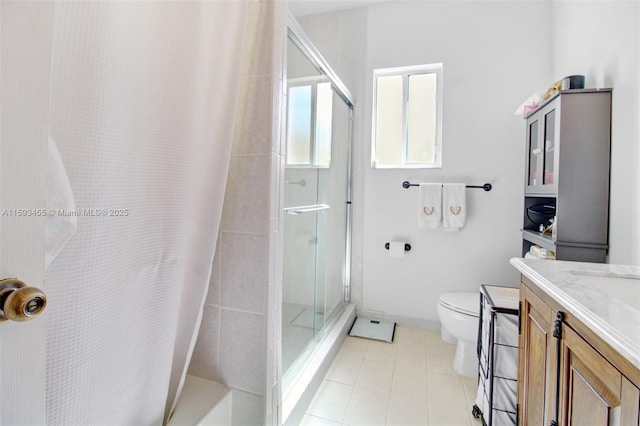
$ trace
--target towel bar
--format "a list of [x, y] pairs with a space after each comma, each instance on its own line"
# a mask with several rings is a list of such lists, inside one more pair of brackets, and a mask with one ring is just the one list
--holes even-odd
[[294, 215], [298, 215], [304, 213], [323, 211], [331, 208], [330, 206], [325, 204], [316, 204], [318, 205], [301, 206], [284, 208], [285, 214]]
[[[486, 183], [482, 185], [466, 185], [466, 188], [480, 188], [485, 190], [483, 191], [491, 191], [492, 187], [491, 183]], [[407, 189], [410, 187], [415, 186], [419, 186], [419, 184], [413, 184], [408, 181], [404, 181], [402, 184], [403, 188]]]

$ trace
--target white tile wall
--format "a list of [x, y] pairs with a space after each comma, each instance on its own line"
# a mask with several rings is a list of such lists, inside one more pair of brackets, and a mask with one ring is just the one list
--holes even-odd
[[205, 305], [212, 306], [218, 306], [220, 298], [221, 270], [221, 262], [220, 249], [221, 243], [220, 238], [218, 238], [216, 248], [216, 253], [213, 260], [212, 271], [208, 290], [205, 302]]
[[269, 206], [271, 193], [270, 182], [270, 156], [266, 154], [232, 155], [222, 216], [222, 231], [248, 232], [262, 234], [268, 233]]
[[[274, 91], [271, 74], [248, 75], [245, 79], [246, 85], [242, 88], [245, 91], [244, 106], [245, 113], [241, 119], [241, 128], [240, 137], [237, 144], [232, 147], [232, 155], [253, 154], [259, 153], [266, 154], [271, 150], [271, 129], [273, 117], [273, 103], [272, 99]], [[258, 109], [253, 105], [261, 105]]]
[[239, 107], [217, 250], [199, 337], [189, 373], [220, 381], [233, 389], [233, 412], [232, 421], [234, 425], [280, 424], [281, 415], [280, 368], [280, 323], [282, 250], [279, 233], [282, 225], [280, 191], [282, 183], [281, 123], [284, 49], [286, 33], [286, 3], [277, 1], [261, 0], [250, 3], [244, 54], [243, 84]]
[[260, 235], [223, 232], [221, 236], [222, 248], [221, 255], [222, 259], [221, 272], [222, 281], [220, 295], [221, 306], [246, 311], [258, 314], [265, 314], [267, 296], [268, 248], [268, 235]]
[[[218, 371], [219, 324], [219, 308], [215, 306], [204, 305], [203, 319], [189, 369], [189, 374], [219, 382]], [[205, 322], [204, 318], [208, 319]]]
[[265, 345], [264, 324], [264, 316], [225, 309], [221, 310], [220, 321], [219, 375], [223, 382], [229, 386], [256, 394], [263, 395], [265, 388], [265, 376], [264, 349]]

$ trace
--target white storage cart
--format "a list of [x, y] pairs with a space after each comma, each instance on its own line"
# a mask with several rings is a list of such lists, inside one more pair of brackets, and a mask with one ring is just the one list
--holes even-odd
[[472, 413], [476, 417], [482, 416], [483, 423], [488, 426], [517, 425], [518, 334], [519, 289], [489, 285], [482, 285], [480, 291], [480, 310], [478, 344], [479, 369], [478, 374], [478, 393]]

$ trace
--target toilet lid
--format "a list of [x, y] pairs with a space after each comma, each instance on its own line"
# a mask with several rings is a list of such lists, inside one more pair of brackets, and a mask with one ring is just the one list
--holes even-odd
[[439, 302], [443, 307], [461, 313], [478, 317], [479, 315], [479, 310], [480, 302], [479, 293], [452, 292], [443, 294], [440, 297]]

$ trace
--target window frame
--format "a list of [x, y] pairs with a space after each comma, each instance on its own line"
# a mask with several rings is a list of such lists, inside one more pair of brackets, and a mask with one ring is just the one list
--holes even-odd
[[[442, 168], [442, 110], [443, 88], [443, 63], [428, 64], [400, 67], [374, 69], [373, 74], [373, 89], [371, 151], [371, 167], [375, 169], [421, 169]], [[407, 119], [409, 84], [409, 77], [418, 74], [436, 74], [436, 102], [434, 161], [433, 163], [407, 163], [408, 135]], [[376, 123], [378, 77], [402, 76], [402, 100], [403, 104], [402, 115], [402, 147], [401, 158], [404, 163], [392, 165], [383, 165], [377, 164], [376, 157]]]

